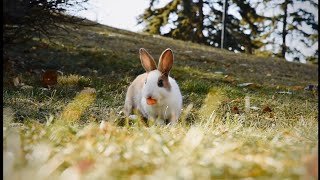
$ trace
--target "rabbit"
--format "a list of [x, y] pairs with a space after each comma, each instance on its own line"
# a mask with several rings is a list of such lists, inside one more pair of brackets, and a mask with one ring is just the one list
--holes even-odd
[[170, 71], [173, 65], [173, 61], [174, 59], [172, 50], [169, 48], [163, 51], [159, 59], [158, 68], [153, 58], [143, 47], [139, 49], [141, 63], [146, 72], [136, 77], [134, 81], [130, 85], [127, 91], [125, 100], [124, 111], [125, 116], [132, 120], [137, 116], [132, 114], [137, 110], [144, 118], [149, 119], [155, 120], [156, 123], [163, 124], [166, 120], [170, 120], [170, 124], [176, 124], [179, 118], [181, 112], [182, 104], [182, 97], [179, 86], [175, 80], [169, 76]]

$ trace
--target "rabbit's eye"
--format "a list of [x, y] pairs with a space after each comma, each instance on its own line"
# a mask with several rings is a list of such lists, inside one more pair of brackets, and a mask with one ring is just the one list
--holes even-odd
[[163, 87], [163, 80], [161, 78], [158, 82], [158, 86], [161, 87]]

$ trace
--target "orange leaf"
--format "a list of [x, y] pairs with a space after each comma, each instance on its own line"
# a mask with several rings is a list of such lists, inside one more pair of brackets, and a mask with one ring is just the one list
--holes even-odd
[[47, 70], [47, 72], [46, 70], [42, 76], [42, 85], [45, 87], [52, 86], [57, 84], [57, 79], [58, 75], [57, 71], [53, 70]]
[[302, 86], [294, 86], [293, 85], [292, 90], [296, 91], [299, 90], [303, 90], [305, 88]]

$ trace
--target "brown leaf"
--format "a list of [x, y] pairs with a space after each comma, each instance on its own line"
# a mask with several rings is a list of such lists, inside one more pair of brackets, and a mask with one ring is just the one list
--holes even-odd
[[268, 112], [272, 112], [272, 110], [269, 106], [265, 106], [262, 111], [264, 113]]
[[227, 82], [234, 82], [235, 80], [235, 78], [231, 75], [225, 75], [224, 77]]
[[42, 85], [45, 87], [56, 85], [57, 83], [58, 72], [55, 70], [48, 70], [44, 72], [42, 76]]
[[238, 108], [239, 107], [234, 106], [232, 109], [232, 113], [236, 114], [240, 114], [240, 112]]
[[292, 90], [296, 91], [299, 90], [303, 90], [305, 88], [302, 86], [294, 86], [293, 85]]

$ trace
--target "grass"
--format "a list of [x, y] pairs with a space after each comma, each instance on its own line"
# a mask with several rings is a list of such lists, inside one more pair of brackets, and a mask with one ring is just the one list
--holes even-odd
[[[35, 39], [26, 43], [13, 46], [6, 45], [4, 49], [13, 65], [4, 75], [3, 104], [4, 120], [3, 135], [4, 179], [139, 179], [318, 179], [313, 171], [317, 168], [312, 163], [317, 162], [318, 142], [318, 92], [304, 90], [304, 86], [318, 84], [318, 66], [306, 64], [288, 63], [281, 59], [266, 58], [234, 53], [196, 44], [143, 34], [133, 33], [99, 25], [84, 27], [74, 31], [70, 25], [70, 33], [63, 38], [57, 38], [50, 41]], [[139, 47], [144, 47], [157, 59], [163, 50], [169, 47], [174, 51], [176, 61], [171, 74], [178, 82], [183, 95], [184, 104], [179, 123], [175, 126], [161, 126], [146, 124], [139, 120], [126, 124], [122, 111], [126, 90], [132, 80], [143, 71], [139, 61], [138, 51]], [[61, 71], [56, 85], [48, 89], [41, 87], [41, 69], [53, 69]], [[11, 83], [16, 76], [24, 84], [16, 86]], [[240, 87], [241, 83], [253, 83], [253, 85]], [[22, 88], [27, 85], [31, 87]]]

